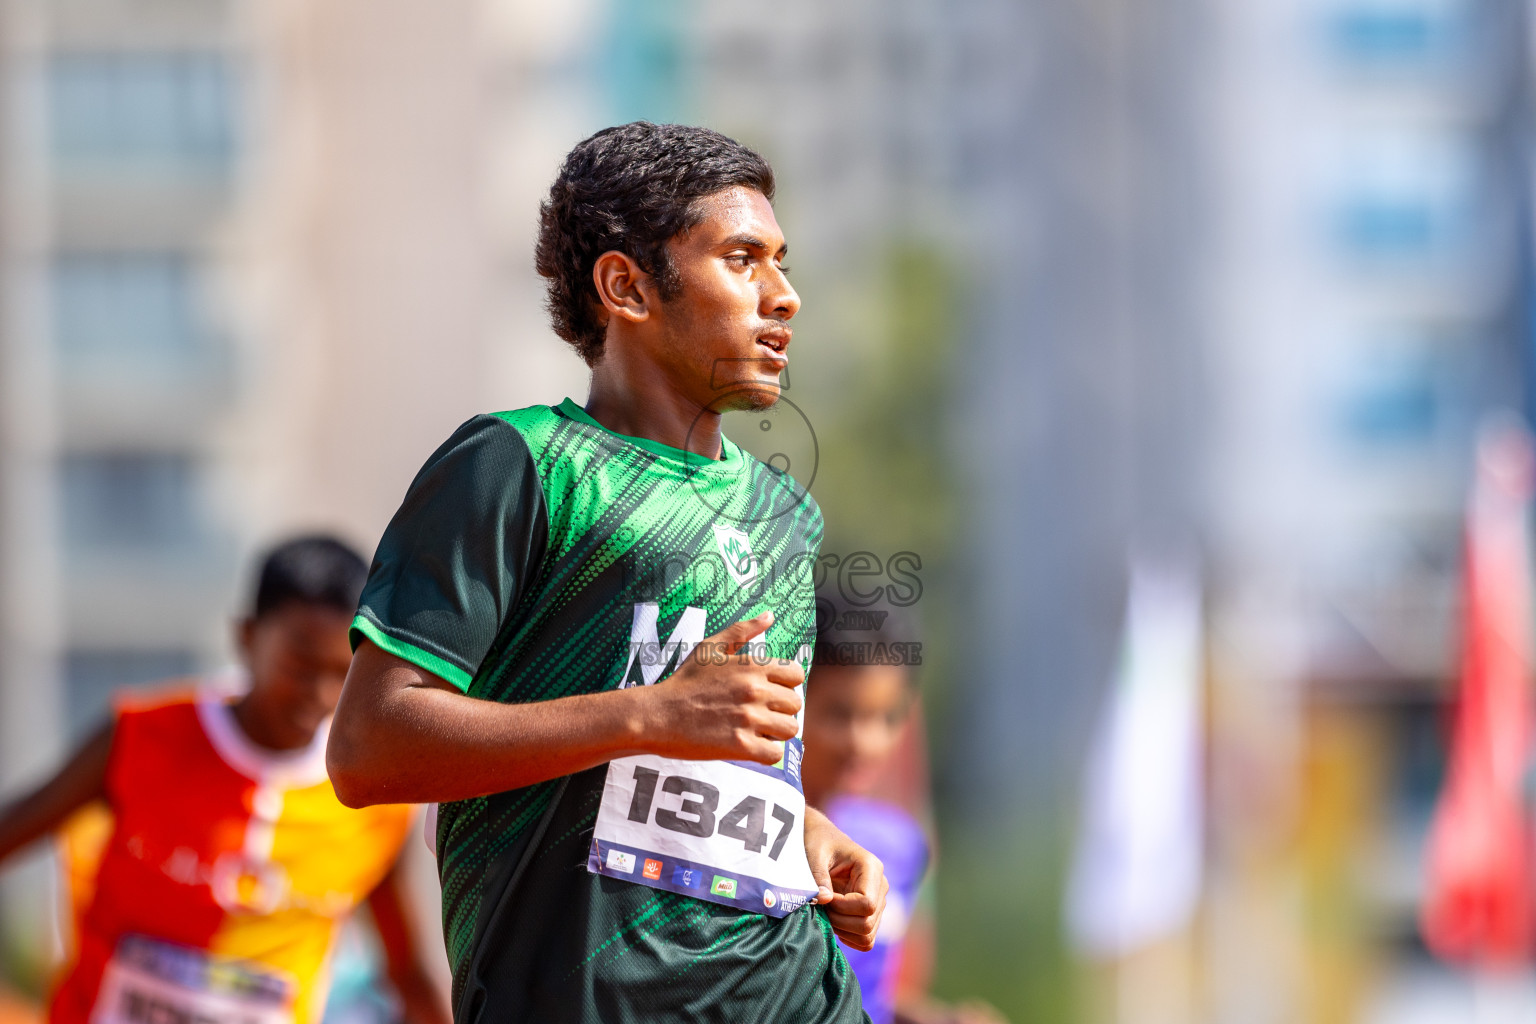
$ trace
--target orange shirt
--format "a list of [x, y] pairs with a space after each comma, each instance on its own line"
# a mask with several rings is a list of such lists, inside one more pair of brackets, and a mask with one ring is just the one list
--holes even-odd
[[413, 809], [399, 804], [352, 811], [339, 803], [324, 770], [325, 729], [303, 750], [280, 754], [258, 748], [240, 731], [224, 693], [210, 688], [198, 694], [120, 707], [107, 771], [106, 792], [113, 823], [89, 901], [77, 918], [77, 946], [52, 1001], [49, 1018], [58, 1024], [115, 1024], [180, 1018], [307, 1024], [323, 1010], [329, 952], [339, 923], [377, 886], [394, 862], [409, 831]]

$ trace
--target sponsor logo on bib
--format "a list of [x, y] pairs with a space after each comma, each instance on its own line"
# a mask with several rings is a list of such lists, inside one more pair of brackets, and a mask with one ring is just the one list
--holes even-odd
[[777, 900], [776, 895], [772, 889], [764, 889], [763, 901], [766, 908], [772, 909], [776, 904]]
[[642, 873], [644, 878], [652, 880], [659, 880], [661, 877], [663, 865], [662, 861], [648, 858], [644, 861]]
[[714, 895], [732, 898], [736, 897], [737, 879], [716, 875], [713, 880], [710, 892]]
[[679, 867], [674, 869], [672, 882], [676, 885], [691, 889], [703, 889], [703, 873], [698, 869]]
[[610, 849], [607, 854], [606, 863], [610, 869], [625, 873], [634, 873], [636, 859], [633, 854], [615, 849]]

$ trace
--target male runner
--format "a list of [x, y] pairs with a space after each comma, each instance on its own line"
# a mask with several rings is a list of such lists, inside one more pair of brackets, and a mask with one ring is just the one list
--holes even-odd
[[343, 801], [441, 801], [437, 846], [457, 1022], [847, 1022], [867, 1020], [834, 933], [859, 949], [872, 945], [886, 893], [881, 864], [804, 803], [800, 787], [799, 696], [814, 639], [812, 569], [822, 531], [819, 512], [804, 490], [721, 436], [721, 412], [775, 403], [799, 300], [784, 274], [785, 242], [772, 210], [773, 172], [759, 155], [707, 129], [635, 123], [597, 133], [570, 152], [543, 208], [537, 255], [554, 326], [592, 368], [589, 399], [472, 418], [427, 460], [381, 542], [352, 632], [357, 648], [329, 745], [330, 772]]
[[333, 539], [309, 536], [279, 546], [262, 564], [251, 616], [239, 625], [244, 678], [213, 678], [169, 691], [120, 700], [113, 716], [48, 783], [0, 811], [0, 859], [64, 824], [73, 813], [100, 800], [111, 814], [105, 845], [70, 860], [92, 865], [88, 877], [78, 877], [71, 958], [52, 997], [48, 1019], [55, 1024], [149, 1024], [156, 1022], [239, 1021], [249, 1024], [311, 1024], [325, 1008], [329, 957], [339, 924], [367, 897], [409, 1024], [441, 1024], [447, 1015], [416, 954], [393, 868], [413, 815], [407, 806], [348, 809], [337, 800], [324, 769], [325, 728], [350, 660], [346, 630], [367, 570], [359, 556]]

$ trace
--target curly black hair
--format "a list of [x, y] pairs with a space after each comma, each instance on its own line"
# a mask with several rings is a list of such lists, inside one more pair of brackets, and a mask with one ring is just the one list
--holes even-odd
[[367, 562], [347, 544], [332, 536], [319, 534], [295, 537], [266, 552], [260, 567], [252, 612], [253, 617], [259, 619], [289, 604], [297, 603], [319, 606], [351, 614], [356, 610], [369, 571]]
[[681, 287], [665, 244], [699, 222], [698, 200], [737, 185], [755, 189], [772, 201], [775, 188], [773, 170], [762, 156], [720, 133], [700, 127], [639, 121], [602, 130], [581, 142], [569, 153], [540, 211], [540, 230], [535, 254], [537, 272], [547, 279], [547, 307], [555, 333], [571, 344], [590, 367], [601, 357], [606, 326], [591, 274], [598, 255], [615, 250], [628, 254], [656, 281], [663, 300], [675, 298]]
[[910, 660], [912, 652], [920, 652], [921, 646], [915, 624], [905, 609], [871, 594], [872, 601], [853, 602], [836, 581], [830, 580], [817, 590], [815, 599], [816, 629], [814, 665], [859, 667], [877, 664], [917, 665], [921, 662]]

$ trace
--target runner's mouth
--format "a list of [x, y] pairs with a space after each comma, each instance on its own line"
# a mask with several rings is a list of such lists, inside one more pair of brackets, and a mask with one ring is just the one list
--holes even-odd
[[787, 366], [788, 358], [786, 350], [791, 336], [787, 333], [775, 333], [757, 337], [756, 343], [764, 358], [777, 370], [782, 370]]

